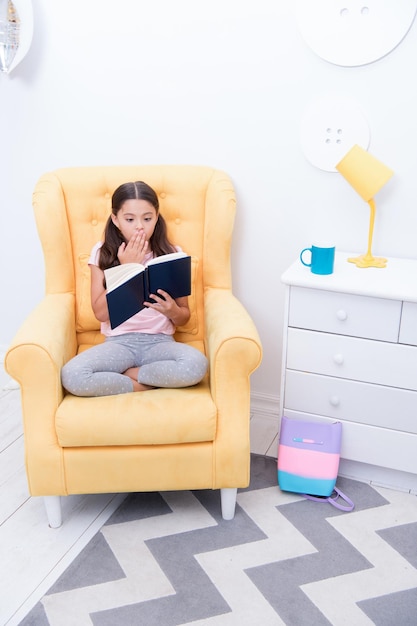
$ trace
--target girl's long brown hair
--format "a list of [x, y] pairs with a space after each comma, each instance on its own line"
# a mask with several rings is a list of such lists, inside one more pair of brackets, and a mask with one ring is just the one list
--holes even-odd
[[[117, 215], [123, 204], [126, 200], [133, 199], [147, 200], [155, 209], [158, 217], [155, 229], [149, 243], [154, 256], [160, 256], [168, 253], [175, 252], [175, 248], [168, 239], [166, 223], [159, 211], [159, 201], [156, 193], [149, 185], [142, 181], [123, 183], [114, 192], [112, 198], [112, 214]], [[100, 250], [99, 263], [99, 267], [103, 270], [120, 264], [117, 255], [118, 250], [122, 242], [127, 243], [119, 230], [109, 216], [105, 226], [104, 237], [104, 242]]]

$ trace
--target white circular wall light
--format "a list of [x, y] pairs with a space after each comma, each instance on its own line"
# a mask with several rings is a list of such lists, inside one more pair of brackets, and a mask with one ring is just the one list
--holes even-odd
[[331, 63], [343, 66], [359, 66], [374, 62], [392, 51], [403, 39], [413, 23], [417, 10], [417, 0], [348, 0], [296, 0], [296, 17], [299, 30], [306, 43], [318, 56]]

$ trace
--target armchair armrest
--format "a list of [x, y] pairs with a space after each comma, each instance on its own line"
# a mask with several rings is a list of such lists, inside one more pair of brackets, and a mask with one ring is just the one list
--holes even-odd
[[66, 491], [61, 448], [58, 444], [55, 429], [55, 412], [63, 397], [60, 375], [62, 365], [74, 355], [77, 347], [75, 325], [75, 296], [69, 293], [47, 295], [26, 319], [13, 339], [5, 358], [5, 367], [10, 376], [19, 383], [21, 391], [23, 424], [25, 435], [25, 458], [30, 491], [32, 495], [65, 494]]
[[222, 385], [235, 374], [248, 378], [253, 371], [259, 366], [262, 358], [262, 348], [259, 336], [253, 321], [240, 301], [234, 296], [230, 290], [207, 288], [205, 295], [206, 347], [210, 365], [211, 388], [214, 398], [218, 393], [218, 387]]
[[215, 445], [213, 488], [246, 487], [249, 482], [250, 460], [250, 440], [249, 435], [250, 425], [250, 374], [259, 366], [262, 356], [262, 347], [255, 325], [243, 305], [235, 298], [230, 290], [209, 288], [205, 293], [206, 351], [210, 366], [210, 384], [212, 396], [218, 410], [217, 417], [217, 431]]
[[[6, 371], [21, 385], [32, 384], [35, 377], [45, 385], [45, 373], [44, 368], [52, 368], [55, 376], [59, 376], [62, 365], [76, 353], [75, 315], [74, 310], [75, 304], [74, 295], [69, 293], [47, 295], [29, 315], [20, 328], [12, 341], [5, 358]], [[51, 376], [51, 370], [47, 374]]]
[[75, 304], [74, 295], [69, 293], [47, 295], [29, 315], [16, 334], [7, 352], [5, 359], [5, 367], [10, 376], [18, 382], [21, 388], [22, 402], [39, 402], [39, 395], [53, 397], [55, 408], [61, 400], [63, 395], [60, 379], [61, 366], [72, 357], [76, 352], [75, 316], [74, 311]]

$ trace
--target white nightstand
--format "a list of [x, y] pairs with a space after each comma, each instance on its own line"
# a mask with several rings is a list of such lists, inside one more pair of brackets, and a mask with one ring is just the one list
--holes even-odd
[[282, 280], [286, 287], [286, 307], [285, 311], [280, 416], [297, 417], [304, 413], [320, 420], [340, 420], [343, 426], [340, 474], [417, 493], [417, 260], [389, 258], [387, 268], [358, 268], [346, 260], [354, 254], [337, 253], [333, 275], [316, 276], [298, 260], [283, 274]]

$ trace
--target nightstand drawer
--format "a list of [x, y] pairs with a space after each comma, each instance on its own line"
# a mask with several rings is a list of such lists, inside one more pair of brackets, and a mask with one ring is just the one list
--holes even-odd
[[417, 303], [403, 302], [400, 331], [399, 340], [400, 343], [413, 345], [417, 346]]
[[284, 404], [285, 409], [322, 415], [331, 418], [355, 422], [417, 434], [417, 392], [413, 391], [314, 374], [290, 370], [286, 371]]
[[401, 314], [401, 302], [394, 300], [297, 287], [291, 287], [289, 314], [289, 326], [294, 327], [339, 334], [393, 342], [398, 342]]
[[288, 328], [288, 340], [286, 368], [354, 380], [413, 390], [417, 390], [417, 350], [412, 346], [381, 342], [325, 333]]

